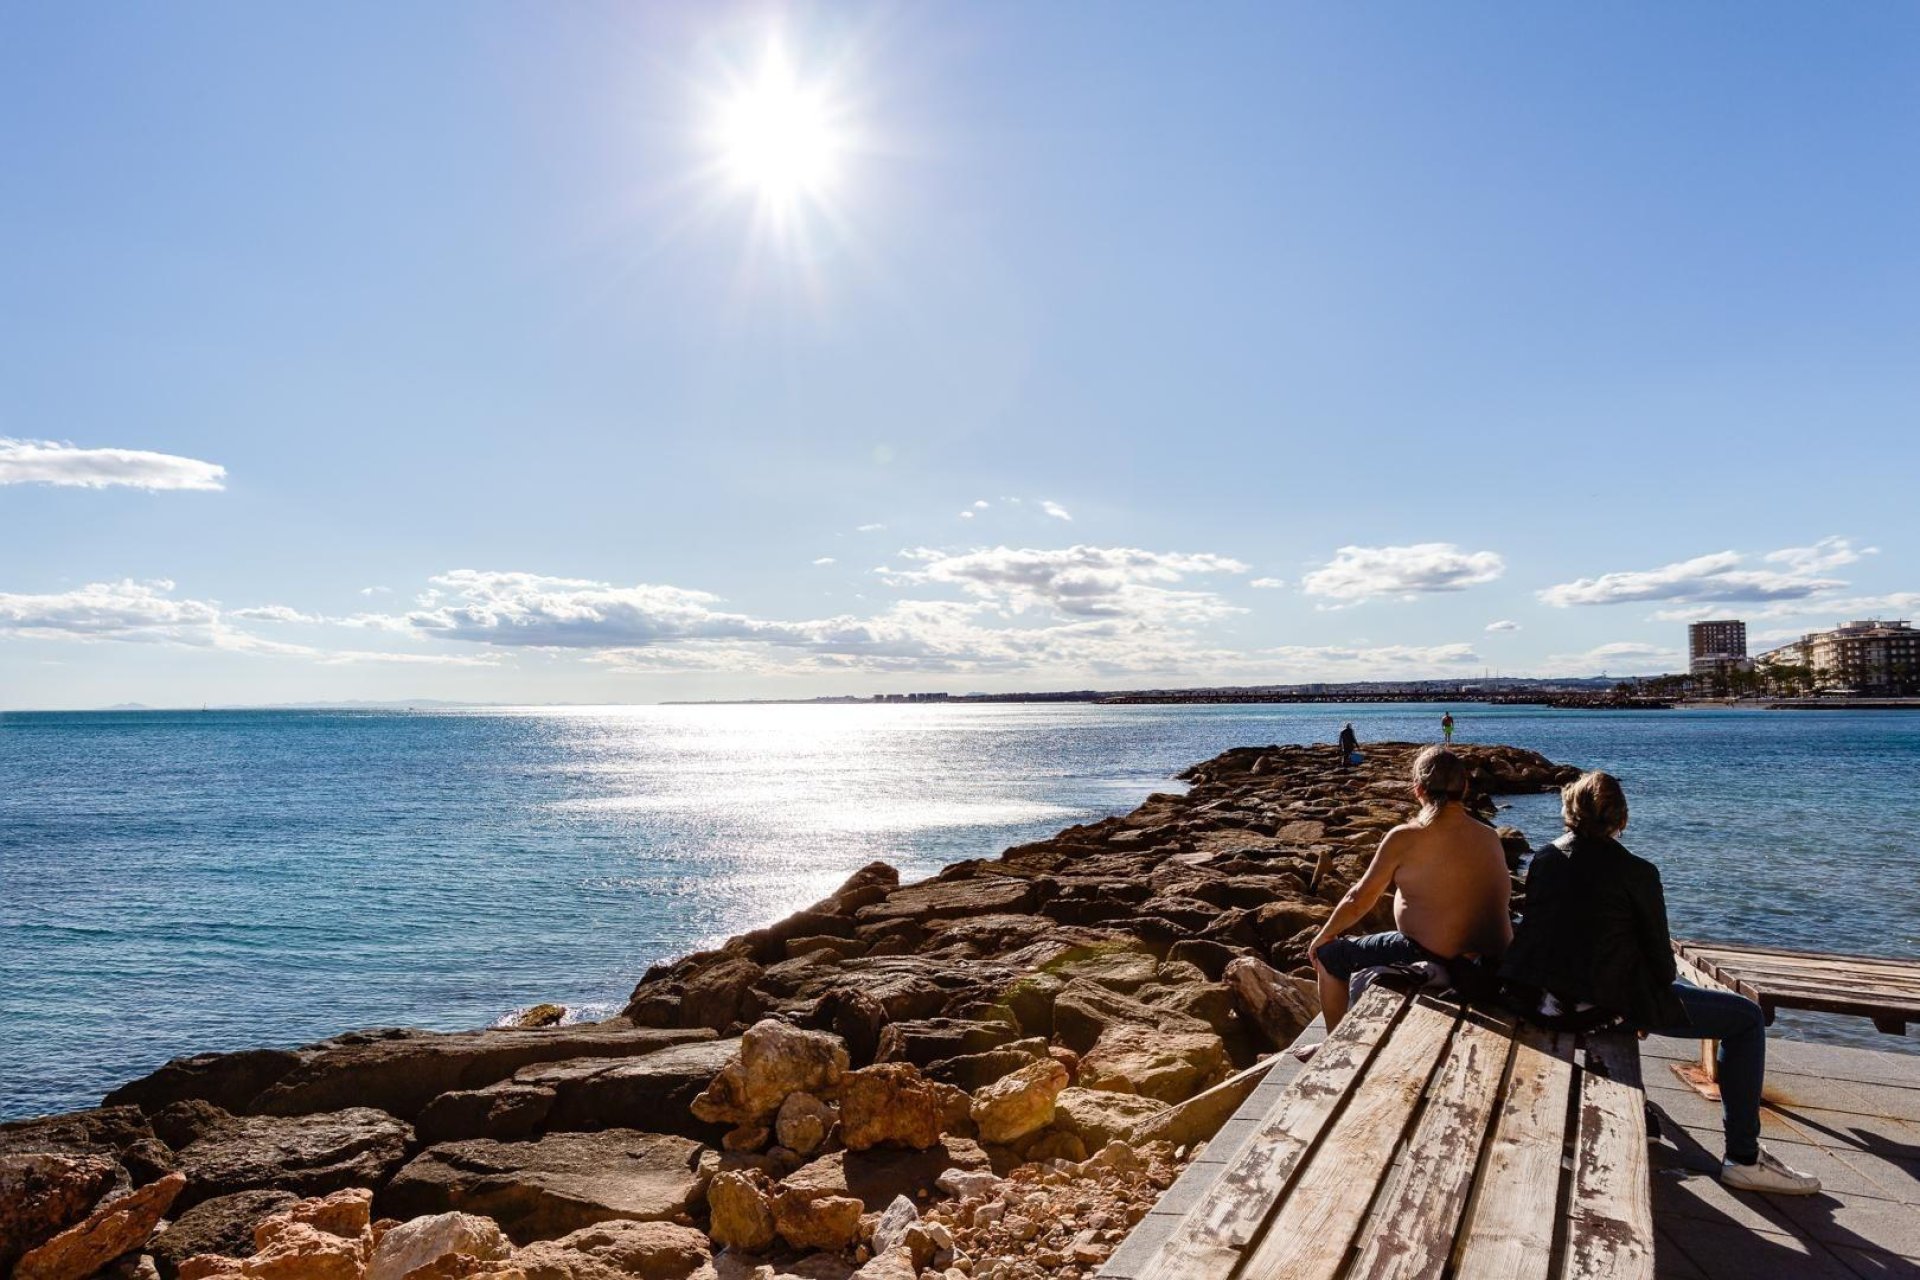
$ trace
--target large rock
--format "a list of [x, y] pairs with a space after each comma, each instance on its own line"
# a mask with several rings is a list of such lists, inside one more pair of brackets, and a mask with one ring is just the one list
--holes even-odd
[[1053, 1010], [1053, 1028], [1059, 1040], [1084, 1056], [1109, 1032], [1121, 1026], [1169, 1032], [1203, 1032], [1214, 1035], [1211, 1027], [1203, 1020], [1173, 1009], [1159, 1008], [1085, 979], [1071, 981], [1055, 998]]
[[402, 1168], [381, 1194], [382, 1212], [402, 1218], [457, 1210], [492, 1217], [518, 1243], [552, 1239], [608, 1219], [667, 1220], [687, 1212], [698, 1202], [706, 1183], [701, 1158], [709, 1149], [686, 1138], [627, 1130], [609, 1130], [590, 1133], [555, 1133], [533, 1142], [466, 1141], [431, 1147]]
[[0, 1155], [0, 1275], [4, 1275], [21, 1254], [37, 1246], [86, 1217], [96, 1203], [114, 1185], [118, 1172], [117, 1162], [107, 1157], [53, 1153]]
[[884, 900], [858, 910], [857, 919], [871, 923], [904, 918], [918, 921], [997, 914], [1029, 915], [1058, 889], [1051, 880], [988, 876], [968, 879], [934, 880], [893, 890]]
[[710, 1247], [704, 1234], [690, 1227], [655, 1221], [609, 1221], [576, 1231], [560, 1239], [536, 1243], [516, 1252], [511, 1262], [529, 1280], [686, 1280], [712, 1276]]
[[261, 1220], [293, 1203], [298, 1198], [288, 1192], [265, 1189], [233, 1193], [203, 1201], [175, 1217], [147, 1245], [163, 1277], [174, 1277], [182, 1261], [198, 1255], [217, 1255], [243, 1259], [253, 1251], [253, 1230]]
[[176, 1172], [154, 1182], [98, 1203], [86, 1217], [23, 1253], [12, 1274], [16, 1280], [78, 1280], [91, 1275], [117, 1257], [143, 1246], [187, 1181]]
[[1181, 1030], [1122, 1024], [1109, 1028], [1080, 1063], [1079, 1083], [1082, 1087], [1138, 1094], [1170, 1103], [1180, 1102], [1226, 1076], [1229, 1064], [1223, 1040], [1210, 1029]]
[[1021, 1031], [1010, 1021], [942, 1018], [896, 1021], [885, 1026], [878, 1039], [876, 1062], [907, 1062], [922, 1068], [946, 1059], [987, 1052], [1020, 1039]]
[[353, 1187], [324, 1196], [295, 1202], [268, 1216], [254, 1231], [255, 1251], [245, 1259], [203, 1254], [182, 1261], [179, 1268], [180, 1280], [208, 1280], [213, 1277], [241, 1277], [247, 1280], [361, 1280], [374, 1245], [369, 1220], [370, 1191]]
[[449, 1034], [412, 1031], [360, 1033], [323, 1043], [315, 1054], [263, 1092], [244, 1109], [272, 1115], [300, 1115], [355, 1106], [373, 1106], [410, 1121], [439, 1093], [485, 1087], [532, 1063], [588, 1057], [635, 1057], [713, 1035], [702, 1029], [649, 1029], [613, 1023], [527, 1030], [501, 1029]]
[[371, 1255], [364, 1280], [405, 1280], [443, 1260], [466, 1257], [478, 1261], [502, 1261], [512, 1253], [511, 1243], [492, 1220], [458, 1212], [418, 1217], [391, 1227], [381, 1236]]
[[411, 1128], [383, 1111], [359, 1107], [330, 1113], [287, 1117], [259, 1116], [234, 1117], [214, 1127], [178, 1152], [180, 1168], [190, 1179], [180, 1202], [188, 1207], [210, 1198], [258, 1188], [274, 1188], [302, 1195], [317, 1195], [350, 1186], [378, 1187], [404, 1162]]
[[801, 1092], [832, 1096], [849, 1066], [848, 1050], [837, 1038], [824, 1032], [810, 1031], [770, 1018], [754, 1025], [741, 1037], [738, 1058], [726, 1065], [689, 1107], [699, 1120], [731, 1126], [766, 1123], [790, 1093]]
[[838, 1118], [836, 1109], [810, 1094], [799, 1092], [788, 1095], [776, 1115], [775, 1133], [778, 1144], [804, 1157], [810, 1156], [820, 1148]]
[[717, 1127], [692, 1115], [690, 1104], [739, 1051], [739, 1041], [706, 1040], [669, 1047], [640, 1057], [588, 1058], [529, 1066], [514, 1073], [513, 1077], [478, 1090], [450, 1092], [435, 1099], [422, 1111], [416, 1127], [420, 1141], [430, 1144], [484, 1137], [514, 1141], [541, 1132], [632, 1127], [702, 1139], [717, 1137]]
[[718, 1172], [709, 1185], [707, 1195], [710, 1218], [709, 1230], [714, 1240], [725, 1247], [749, 1251], [763, 1250], [773, 1243], [776, 1229], [765, 1175], [751, 1170]]
[[132, 1106], [112, 1106], [0, 1124], [0, 1154], [55, 1154], [108, 1157], [123, 1167], [133, 1185], [156, 1180], [174, 1168], [173, 1152], [158, 1138], [144, 1113]]
[[761, 1007], [752, 988], [764, 971], [761, 966], [741, 957], [729, 956], [691, 976], [682, 986], [679, 1025], [690, 1027], [705, 1027], [721, 1033], [738, 1023], [750, 1020], [758, 1015]]
[[835, 1152], [811, 1162], [783, 1179], [788, 1188], [801, 1188], [812, 1194], [850, 1196], [860, 1200], [868, 1211], [878, 1211], [902, 1194], [917, 1198], [930, 1191], [946, 1170], [987, 1171], [992, 1167], [988, 1155], [975, 1141], [949, 1136], [943, 1143], [923, 1151], [888, 1148]]
[[507, 1028], [448, 1033], [395, 1029], [350, 1033], [297, 1050], [254, 1050], [177, 1059], [147, 1076], [116, 1089], [106, 1097], [108, 1105], [133, 1105], [150, 1114], [178, 1101], [198, 1098], [235, 1113], [294, 1115], [370, 1105], [410, 1120], [439, 1093], [484, 1087], [531, 1063], [582, 1057], [627, 1057], [712, 1035], [705, 1031], [648, 1029], [617, 1022], [531, 1029]]
[[845, 1250], [853, 1245], [859, 1236], [863, 1204], [855, 1197], [812, 1193], [806, 1188], [783, 1186], [773, 1192], [770, 1201], [778, 1235], [795, 1249]]
[[105, 1097], [105, 1106], [135, 1106], [149, 1114], [175, 1102], [190, 1099], [204, 1100], [233, 1113], [241, 1111], [257, 1096], [315, 1055], [316, 1050], [253, 1049], [229, 1053], [209, 1053], [174, 1059], [152, 1073], [115, 1089]]
[[1097, 1150], [1113, 1140], [1130, 1140], [1136, 1126], [1168, 1111], [1167, 1104], [1152, 1098], [1132, 1094], [1074, 1087], [1063, 1090], [1055, 1100], [1054, 1127], [1080, 1138], [1089, 1150]]
[[978, 1128], [980, 1140], [987, 1143], [1011, 1144], [1048, 1126], [1053, 1121], [1055, 1100], [1068, 1083], [1067, 1072], [1061, 1064], [1049, 1058], [1020, 1069], [976, 1092], [971, 1103], [971, 1116]]
[[955, 1088], [924, 1078], [916, 1068], [907, 1063], [883, 1063], [848, 1073], [841, 1082], [840, 1113], [841, 1139], [849, 1149], [861, 1150], [885, 1144], [924, 1150], [937, 1144], [946, 1128], [946, 1121], [964, 1102], [964, 1094]]

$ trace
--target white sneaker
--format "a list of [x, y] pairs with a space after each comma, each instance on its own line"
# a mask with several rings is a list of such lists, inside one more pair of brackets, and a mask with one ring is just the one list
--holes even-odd
[[1776, 1195], [1810, 1195], [1820, 1192], [1822, 1184], [1817, 1177], [1794, 1170], [1786, 1165], [1762, 1147], [1757, 1161], [1752, 1164], [1739, 1164], [1723, 1160], [1720, 1177], [1723, 1184], [1736, 1189]]

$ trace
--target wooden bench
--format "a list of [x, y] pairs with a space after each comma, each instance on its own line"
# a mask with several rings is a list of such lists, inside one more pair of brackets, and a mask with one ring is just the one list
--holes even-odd
[[[1865, 1017], [1882, 1033], [1904, 1035], [1909, 1024], [1920, 1023], [1920, 962], [1890, 958], [1800, 951], [1725, 943], [1675, 939], [1672, 943], [1680, 976], [1698, 985], [1737, 992], [1758, 1003], [1769, 1025], [1780, 1008]], [[1674, 1067], [1683, 1080], [1709, 1098], [1718, 1099], [1716, 1040], [1702, 1040], [1699, 1064]]]
[[1584, 1038], [1514, 1025], [1426, 998], [1372, 986], [1265, 1113], [1255, 1131], [1137, 1273], [1138, 1280], [1340, 1280], [1453, 1276], [1483, 1280], [1529, 1277], [1652, 1277], [1654, 1262], [1645, 1108], [1636, 1040], [1613, 1031]]

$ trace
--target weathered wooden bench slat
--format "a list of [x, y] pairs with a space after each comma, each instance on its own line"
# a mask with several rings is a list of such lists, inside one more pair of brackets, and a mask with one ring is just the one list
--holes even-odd
[[1469, 1195], [1514, 1045], [1511, 1029], [1470, 1016], [1463, 1020], [1433, 1081], [1414, 1133], [1401, 1157], [1403, 1176], [1387, 1189], [1363, 1237], [1359, 1254], [1348, 1274], [1349, 1280], [1439, 1280], [1453, 1252], [1454, 1239]]
[[1866, 970], [1849, 971], [1842, 968], [1814, 968], [1797, 963], [1787, 964], [1705, 954], [1691, 954], [1688, 958], [1722, 979], [1731, 976], [1757, 980], [1766, 985], [1789, 984], [1824, 990], [1839, 989], [1862, 992], [1883, 992], [1912, 999], [1920, 996], [1920, 965], [1908, 973], [1889, 973]]
[[1495, 1129], [1463, 1224], [1454, 1274], [1476, 1280], [1547, 1280], [1559, 1207], [1564, 1137], [1573, 1078], [1574, 1036], [1529, 1026], [1519, 1031]]
[[1698, 940], [1679, 940], [1677, 945], [1688, 952], [1705, 953], [1722, 953], [1733, 956], [1747, 957], [1785, 958], [1850, 967], [1856, 961], [1872, 966], [1889, 968], [1898, 971], [1912, 970], [1916, 963], [1889, 956], [1863, 956], [1736, 943]]
[[1459, 1016], [1428, 1002], [1412, 1002], [1355, 1087], [1350, 1098], [1285, 1196], [1264, 1237], [1257, 1243], [1242, 1272], [1246, 1280], [1329, 1280], [1338, 1275], [1419, 1101], [1452, 1038]]
[[1645, 1096], [1641, 1088], [1637, 1051], [1630, 1037], [1623, 1039], [1618, 1033], [1592, 1036], [1588, 1045], [1588, 1069], [1575, 1077], [1579, 1091], [1568, 1234], [1560, 1275], [1565, 1280], [1598, 1280], [1651, 1275], [1654, 1255], [1651, 1197], [1646, 1158]]
[[1717, 968], [1730, 968], [1742, 972], [1776, 976], [1798, 981], [1841, 981], [1849, 984], [1899, 990], [1920, 990], [1920, 966], [1879, 966], [1832, 963], [1816, 964], [1810, 961], [1780, 960], [1760, 955], [1722, 953], [1708, 950], [1689, 953], [1696, 960], [1713, 964]]
[[1140, 1273], [1139, 1280], [1187, 1280], [1228, 1275], [1258, 1232], [1315, 1141], [1406, 1005], [1405, 997], [1379, 986], [1365, 993], [1267, 1115], [1257, 1131]]

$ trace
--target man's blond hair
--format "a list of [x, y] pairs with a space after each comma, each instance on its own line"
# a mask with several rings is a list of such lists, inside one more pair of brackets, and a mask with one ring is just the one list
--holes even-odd
[[1562, 814], [1565, 827], [1576, 835], [1586, 837], [1615, 837], [1627, 826], [1628, 806], [1621, 784], [1615, 777], [1603, 771], [1590, 771], [1562, 788]]

